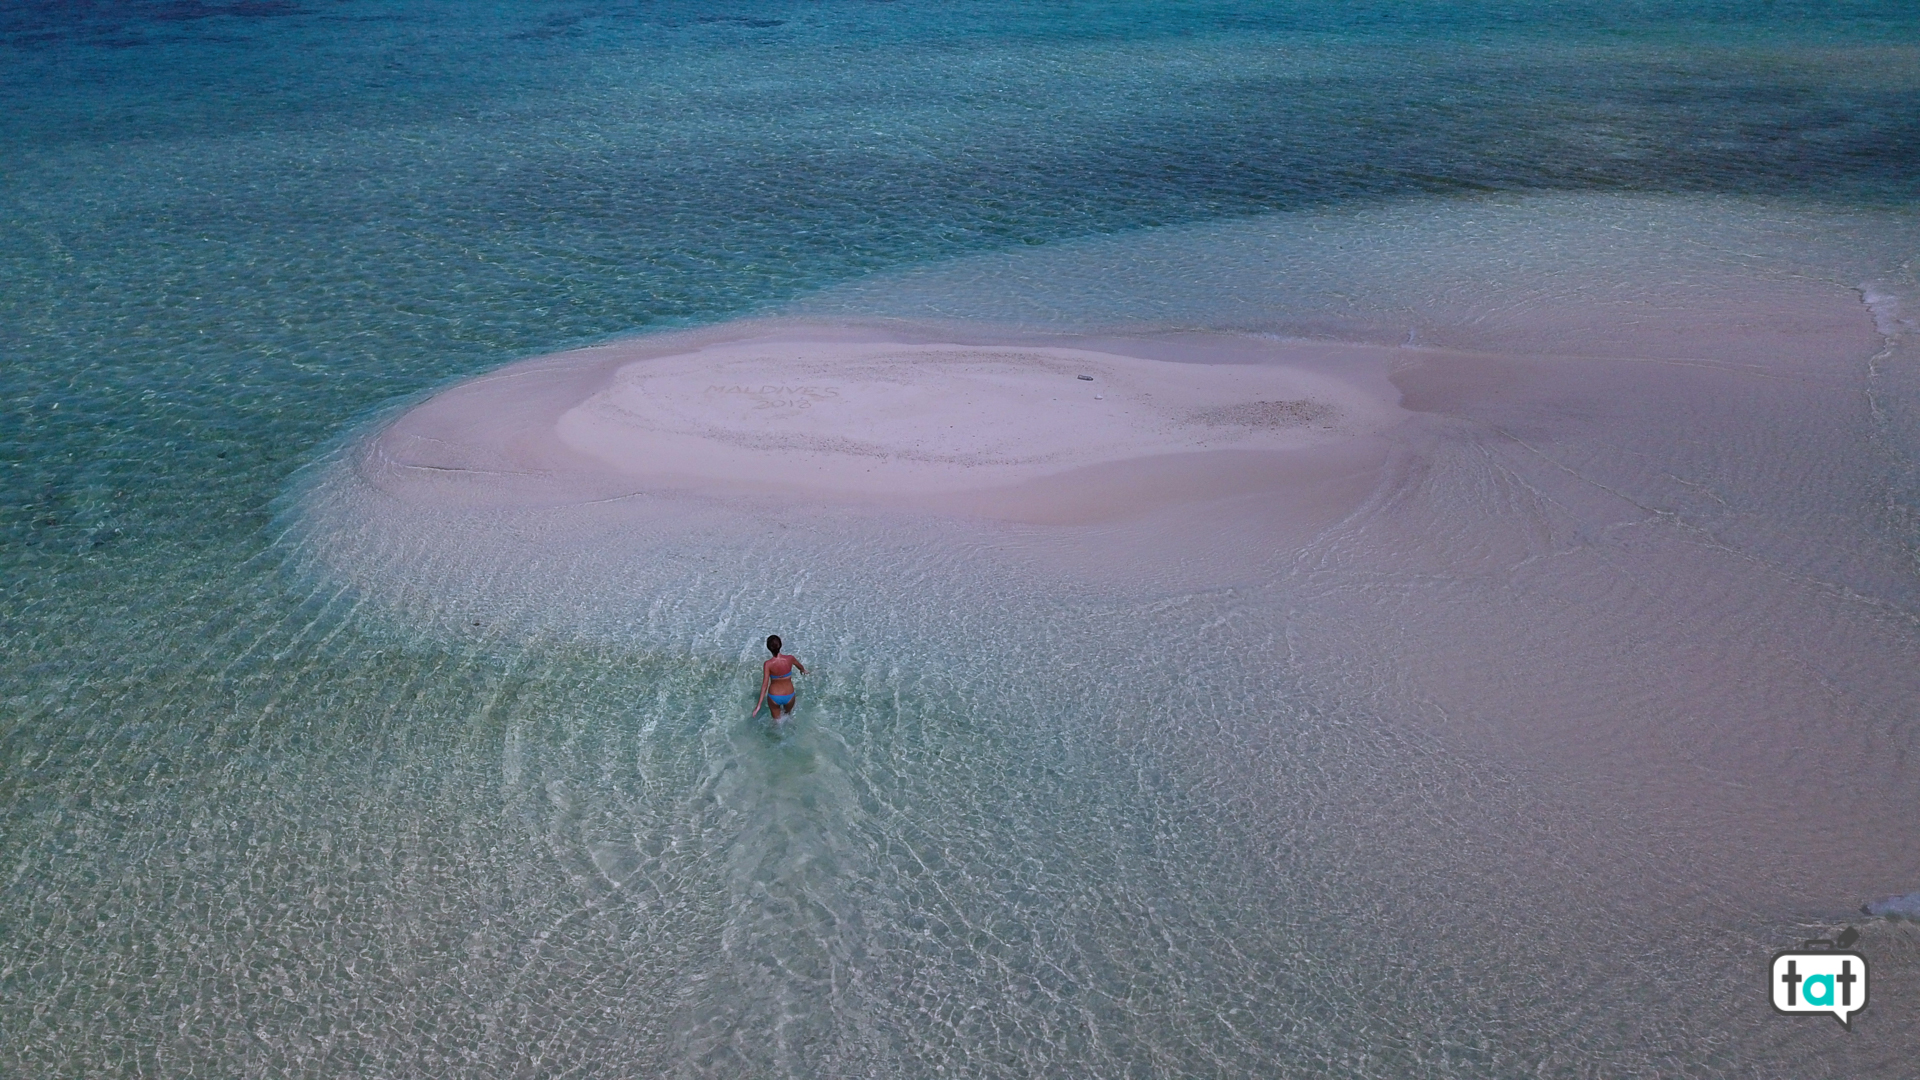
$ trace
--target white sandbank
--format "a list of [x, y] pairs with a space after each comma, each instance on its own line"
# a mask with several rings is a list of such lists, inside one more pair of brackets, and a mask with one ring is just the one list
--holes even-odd
[[[369, 444], [368, 457], [389, 490], [424, 496], [456, 486], [463, 500], [605, 498], [622, 493], [666, 490], [791, 503], [868, 503], [1029, 521], [1084, 522], [1139, 513], [1170, 502], [1224, 496], [1351, 470], [1353, 446], [1404, 417], [1385, 378], [1387, 349], [1249, 339], [947, 341], [934, 330], [751, 322], [708, 333], [635, 340], [528, 361], [439, 394], [398, 419]], [[1334, 354], [1346, 376], [1324, 370]]]
[[[1715, 896], [1776, 912], [1853, 913], [1863, 900], [1907, 892], [1920, 869], [1905, 821], [1916, 797], [1911, 703], [1920, 697], [1910, 506], [1916, 334], [1881, 289], [1821, 241], [1834, 269], [1802, 270], [1800, 232], [1767, 247], [1772, 213], [1692, 203], [1587, 216], [1578, 200], [1506, 227], [1470, 206], [1434, 209], [1431, 230], [1359, 225], [1287, 258], [1299, 221], [1255, 222], [945, 267], [814, 303], [825, 321], [741, 322], [528, 360], [439, 392], [353, 445], [303, 493], [296, 537], [329, 579], [451, 629], [503, 625], [747, 657], [758, 634], [788, 627], [849, 657], [893, 657], [910, 642], [970, 651], [977, 671], [1068, 699], [1113, 677], [1083, 654], [1142, 650], [1126, 663], [1150, 726], [1176, 741], [1255, 731], [1296, 699], [1365, 730], [1429, 736], [1568, 801], [1553, 835], [1590, 837], [1594, 870], [1564, 888], [1614, 898], [1654, 922]], [[1567, 870], [1526, 853], [1529, 818], [1494, 829], [1515, 838], [1513, 881]], [[1304, 299], [1297, 283], [1350, 250], [1365, 254]], [[1864, 249], [1873, 233], [1820, 219], [1804, 231]], [[973, 311], [995, 323], [857, 322]], [[1226, 330], [1307, 334], [1318, 324], [1359, 337], [1324, 343]], [[1072, 305], [1099, 285], [1117, 298], [1083, 318]], [[1460, 253], [1432, 274], [1405, 252]], [[1050, 335], [1026, 311], [1068, 310]], [[1223, 771], [1258, 758], [1223, 750]], [[1368, 280], [1395, 294], [1364, 304]]]

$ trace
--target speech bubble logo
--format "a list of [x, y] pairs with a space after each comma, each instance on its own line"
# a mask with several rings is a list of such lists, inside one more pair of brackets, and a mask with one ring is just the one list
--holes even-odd
[[1785, 1014], [1830, 1014], [1850, 1030], [1852, 1016], [1867, 1006], [1869, 998], [1869, 975], [1866, 959], [1858, 953], [1839, 951], [1794, 951], [1775, 954], [1771, 967], [1772, 1002], [1776, 1011]]

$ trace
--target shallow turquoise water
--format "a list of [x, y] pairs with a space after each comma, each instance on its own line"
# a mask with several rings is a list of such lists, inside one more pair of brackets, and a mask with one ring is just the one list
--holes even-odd
[[[1199, 275], [1019, 304], [965, 285], [1017, 255], [1257, 215], [1423, 207], [1471, 196], [1541, 192], [1757, 197], [1781, 217], [1858, 214], [1851, 279], [1910, 289], [1904, 228], [1920, 189], [1920, 25], [1907, 4], [1137, 4], [387, 4], [10, 4], [0, 16], [0, 559], [5, 561], [0, 780], [0, 1058], [21, 1075], [1504, 1075], [1620, 1073], [1748, 1076], [1785, 1060], [1811, 1075], [1897, 1075], [1913, 1046], [1887, 1034], [1843, 1057], [1765, 1020], [1727, 1037], [1721, 1013], [1651, 1015], [1621, 1004], [1651, 968], [1590, 958], [1575, 945], [1632, 928], [1573, 910], [1552, 955], [1574, 987], [1557, 999], [1521, 977], [1475, 998], [1458, 975], [1478, 961], [1523, 974], [1542, 966], [1502, 928], [1434, 916], [1528, 849], [1578, 881], [1589, 856], [1557, 849], [1542, 802], [1354, 697], [1258, 685], [1224, 657], [1272, 648], [1285, 628], [1234, 596], [1072, 596], [1045, 606], [954, 574], [931, 541], [873, 553], [919, 597], [887, 617], [826, 602], [801, 655], [825, 659], [815, 710], [786, 742], [733, 719], [757, 623], [708, 619], [704, 599], [736, 592], [743, 613], [788, 600], [808, 568], [778, 563], [756, 576], [715, 571], [631, 639], [467, 609], [423, 586], [392, 607], [327, 581], [278, 523], [305, 465], [409, 397], [520, 356], [627, 332], [784, 308], [1067, 321], [1259, 322]], [[1203, 629], [1142, 666], [1140, 706], [1117, 715], [1072, 676], [1082, 652], [1127, 651], [1140, 624]], [[1348, 277], [1300, 286], [1270, 322], [1308, 324], [1394, 259], [1393, 232], [1372, 232]], [[1710, 902], [1705, 950], [1731, 972], [1784, 931], [1734, 902]], [[1355, 302], [1374, 330], [1474, 287], [1421, 274]], [[935, 624], [969, 642], [944, 680], [924, 635]], [[1271, 694], [1280, 723], [1245, 726], [1243, 703]], [[1452, 875], [1429, 873], [1437, 850], [1463, 851]]]

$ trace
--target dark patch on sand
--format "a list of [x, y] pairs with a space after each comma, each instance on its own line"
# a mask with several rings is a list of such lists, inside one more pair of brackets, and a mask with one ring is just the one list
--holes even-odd
[[1298, 400], [1249, 402], [1198, 410], [1190, 414], [1190, 421], [1215, 426], [1237, 426], [1269, 428], [1327, 424], [1338, 415], [1338, 411], [1329, 405], [1304, 399]]

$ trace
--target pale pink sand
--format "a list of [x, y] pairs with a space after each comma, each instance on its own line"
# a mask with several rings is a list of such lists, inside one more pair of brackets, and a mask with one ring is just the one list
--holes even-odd
[[[928, 602], [948, 567], [987, 605], [995, 587], [1048, 600], [1171, 598], [1137, 633], [1169, 641], [1272, 626], [1227, 642], [1209, 686], [1239, 689], [1284, 665], [1343, 707], [1430, 732], [1588, 808], [1670, 905], [1712, 897], [1829, 913], [1908, 889], [1920, 867], [1906, 822], [1916, 794], [1911, 721], [1920, 681], [1911, 556], [1888, 506], [1869, 396], [1880, 337], [1856, 293], [1827, 283], [1767, 284], [1636, 327], [1642, 356], [1584, 355], [1581, 329], [1529, 324], [1509, 354], [1169, 334], [1129, 338], [989, 337], [951, 328], [738, 324], [527, 361], [440, 393], [374, 435], [314, 507], [335, 571], [370, 591], [399, 590], [477, 612], [540, 611], [629, 634], [658, 608], [661, 633], [704, 641], [805, 610], [851, 639], [904, 610], [893, 639], [939, 630], [956, 609]], [[1196, 628], [1180, 619], [1211, 590], [1232, 594], [1234, 618]], [[1524, 346], [1554, 337], [1558, 355]]]
[[[1356, 449], [1403, 417], [1384, 378], [1388, 349], [1235, 340], [1133, 343], [1136, 350], [1235, 363], [1195, 363], [1125, 354], [1125, 341], [1100, 344], [989, 344], [925, 340], [927, 334], [790, 324], [737, 324], [722, 333], [630, 342], [535, 360], [453, 388], [402, 416], [372, 442], [368, 456], [390, 490], [471, 500], [573, 500], [669, 490], [795, 503], [868, 503], [1031, 521], [1090, 521], [1141, 514], [1171, 503], [1214, 499], [1348, 475], [1379, 451]], [[1326, 373], [1330, 355], [1350, 371], [1344, 377]]]
[[[528, 361], [439, 394], [362, 443], [307, 499], [307, 537], [336, 578], [456, 627], [511, 618], [645, 647], [736, 654], [766, 630], [791, 626], [882, 666], [934, 647], [984, 673], [1032, 683], [1034, 709], [1119, 682], [1140, 687], [1140, 702], [1115, 702], [1085, 743], [1205, 757], [1196, 796], [1251, 819], [1274, 807], [1272, 859], [1286, 863], [1305, 792], [1274, 780], [1284, 733], [1302, 724], [1327, 732], [1330, 746], [1390, 745], [1433, 777], [1430, 800], [1323, 808], [1384, 888], [1352, 915], [1386, 954], [1485, 933], [1472, 954], [1528, 974], [1612, 965], [1594, 944], [1764, 964], [1764, 946], [1809, 936], [1920, 880], [1911, 816], [1920, 799], [1920, 635], [1910, 522], [1888, 481], [1902, 463], [1883, 443], [1914, 357], [1845, 281], [1801, 275], [1707, 277], [1628, 259], [1611, 292], [1578, 265], [1534, 291], [1490, 291], [1464, 318], [1420, 331], [1451, 348], [1395, 348], [1166, 333], [1096, 339], [903, 326], [735, 325]], [[1886, 967], [1875, 1015], [1896, 1031], [1920, 999], [1911, 967]], [[1135, 249], [1099, 265], [1141, 268], [1140, 294], [1181, 278]], [[1302, 401], [1262, 413], [1278, 424], [1206, 424], [1206, 409]], [[1470, 765], [1471, 785], [1441, 767], [1450, 754]], [[1745, 1019], [1745, 999], [1702, 1006]], [[694, 358], [740, 371], [708, 378]]]

